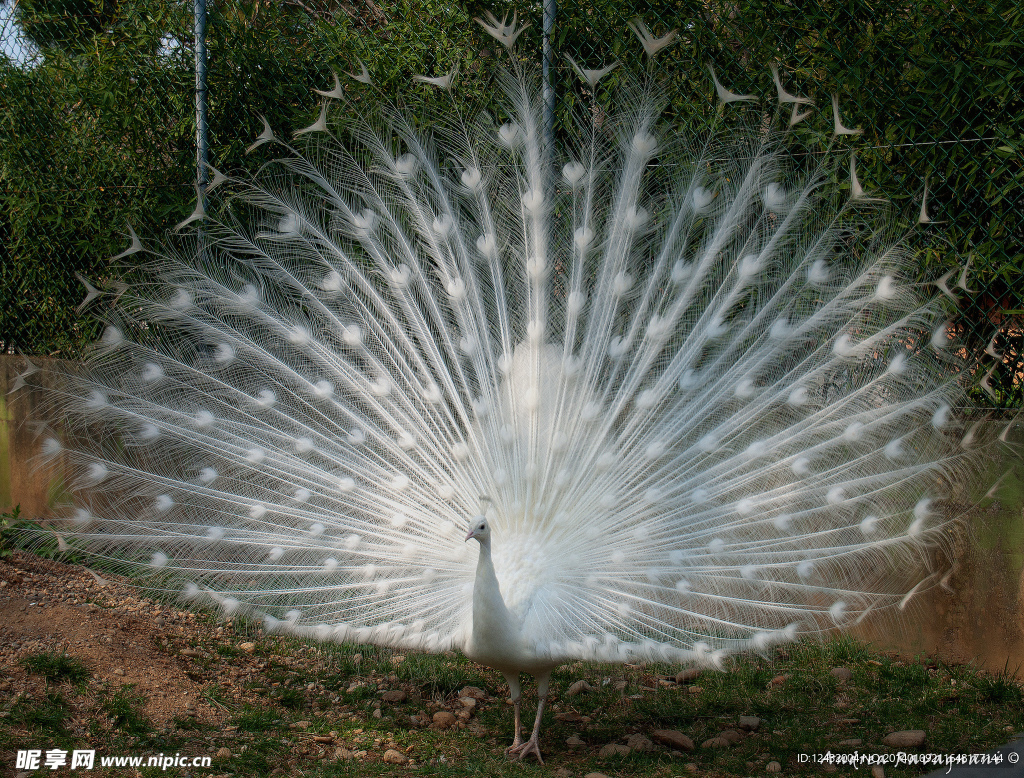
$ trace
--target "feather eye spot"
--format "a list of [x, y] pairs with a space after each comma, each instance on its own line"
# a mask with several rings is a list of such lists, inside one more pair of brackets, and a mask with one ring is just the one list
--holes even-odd
[[476, 167], [465, 169], [461, 175], [461, 181], [466, 188], [472, 192], [476, 192], [481, 189], [482, 179], [481, 171]]
[[515, 123], [510, 122], [504, 124], [499, 128], [498, 133], [499, 138], [502, 144], [511, 149], [516, 147], [519, 143], [521, 136], [521, 131], [519, 125]]
[[102, 462], [93, 462], [85, 469], [85, 480], [91, 486], [95, 486], [106, 480], [106, 476], [111, 474], [110, 468], [106, 467]]
[[580, 163], [576, 161], [571, 161], [564, 166], [562, 170], [563, 178], [568, 185], [575, 189], [582, 181], [585, 175], [586, 171], [585, 167]]

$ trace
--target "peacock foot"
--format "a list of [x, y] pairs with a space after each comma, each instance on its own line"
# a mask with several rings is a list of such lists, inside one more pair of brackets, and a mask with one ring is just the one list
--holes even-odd
[[540, 764], [544, 765], [539, 746], [539, 738], [534, 736], [524, 743], [515, 743], [506, 750], [506, 755], [509, 759], [513, 759], [521, 761], [526, 757], [531, 754], [535, 756]]

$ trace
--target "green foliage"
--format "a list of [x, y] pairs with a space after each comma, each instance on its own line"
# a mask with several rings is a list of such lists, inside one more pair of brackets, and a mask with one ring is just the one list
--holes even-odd
[[15, 525], [17, 524], [20, 513], [20, 505], [16, 505], [11, 511], [0, 514], [0, 560], [9, 558], [14, 550], [13, 539], [15, 532]]
[[[1018, 407], [1024, 400], [1024, 294], [1020, 283], [1024, 254], [1024, 224], [1018, 204], [1024, 195], [1024, 9], [1013, 0], [969, 0], [964, 3], [881, 4], [870, 0], [828, 0], [815, 4], [754, 0], [740, 4], [698, 0], [648, 4], [595, 0], [560, 6], [552, 40], [557, 55], [569, 54], [585, 68], [622, 62], [599, 86], [599, 101], [609, 100], [624, 72], [656, 69], [672, 102], [667, 115], [681, 128], [698, 129], [717, 120], [715, 96], [703, 63], [712, 61], [722, 82], [737, 92], [759, 95], [764, 106], [774, 106], [774, 89], [767, 65], [778, 62], [786, 88], [815, 98], [818, 109], [791, 134], [808, 153], [835, 153], [843, 171], [851, 148], [857, 148], [859, 176], [866, 189], [890, 197], [897, 212], [915, 222], [927, 178], [929, 226], [914, 230], [911, 243], [925, 280], [953, 271], [951, 288], [969, 263], [953, 318], [970, 353], [981, 355], [991, 338], [1007, 358], [989, 380], [993, 396], [978, 392], [982, 403]], [[84, 293], [76, 272], [98, 285], [125, 271], [107, 261], [126, 246], [126, 224], [151, 237], [191, 212], [195, 196], [195, 118], [191, 5], [165, 0], [22, 0], [14, 6], [15, 19], [41, 53], [27, 66], [0, 62], [0, 245], [0, 349], [73, 356], [98, 333], [97, 323], [74, 312]], [[275, 153], [269, 144], [248, 158], [243, 150], [261, 130], [264, 115], [281, 138], [314, 120], [320, 99], [312, 90], [330, 88], [337, 72], [356, 107], [399, 93], [441, 99], [432, 87], [408, 84], [412, 73], [437, 74], [460, 68], [455, 98], [468, 106], [487, 106], [497, 90], [491, 77], [498, 47], [472, 20], [488, 8], [503, 17], [504, 9], [489, 4], [407, 0], [392, 4], [274, 3], [238, 0], [211, 5], [207, 36], [211, 163], [225, 172], [252, 170]], [[557, 133], [569, 135], [573, 114], [590, 114], [592, 99], [562, 56], [556, 56]], [[651, 66], [626, 24], [640, 13], [657, 36], [675, 28], [680, 38]], [[518, 44], [524, 61], [539, 61], [542, 3], [522, 9], [530, 26]], [[832, 139], [831, 98], [837, 94], [846, 126], [864, 128], [863, 137]], [[360, 60], [374, 76], [374, 87], [367, 88], [342, 75], [360, 70]], [[983, 355], [977, 379], [993, 364]]]
[[119, 3], [112, 0], [18, 0], [18, 18], [27, 37], [40, 48], [58, 48], [66, 50], [83, 50], [92, 39], [115, 20]]
[[[108, 258], [127, 247], [127, 225], [144, 236], [156, 236], [192, 211], [195, 198], [195, 121], [191, 6], [167, 0], [128, 2], [109, 0], [34, 0], [17, 4], [14, 10], [19, 27], [41, 48], [38, 58], [23, 67], [0, 59], [0, 229], [0, 351], [75, 357], [100, 333], [95, 317], [80, 317], [75, 309], [86, 294], [78, 275], [101, 287], [133, 268], [113, 265]], [[354, 18], [343, 5], [239, 2], [211, 5], [207, 34], [211, 164], [225, 171], [253, 168], [269, 157], [267, 150], [246, 158], [243, 150], [262, 129], [262, 114], [283, 137], [314, 120], [319, 99], [311, 90], [331, 88], [333, 72], [359, 71], [358, 57], [372, 70], [379, 89], [391, 90], [415, 73], [442, 73], [459, 64], [464, 71], [476, 72], [479, 35], [463, 7], [435, 2], [407, 3], [393, 13], [371, 9]], [[356, 84], [367, 97], [378, 93]], [[102, 313], [103, 297], [91, 311]], [[483, 94], [483, 88], [474, 88], [469, 98]]]

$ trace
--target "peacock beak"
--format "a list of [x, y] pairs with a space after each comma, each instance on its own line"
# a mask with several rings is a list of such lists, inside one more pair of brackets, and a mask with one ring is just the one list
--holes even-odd
[[466, 536], [464, 540], [464, 542], [469, 542], [467, 541], [475, 537], [475, 530], [470, 530], [468, 534]]

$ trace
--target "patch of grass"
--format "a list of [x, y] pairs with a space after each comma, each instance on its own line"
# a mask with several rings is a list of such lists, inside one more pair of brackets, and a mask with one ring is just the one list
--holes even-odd
[[72, 684], [79, 684], [88, 679], [90, 672], [82, 661], [63, 652], [55, 652], [47, 651], [32, 654], [22, 659], [22, 664], [29, 672], [41, 674], [48, 680], [57, 682], [66, 681]]
[[215, 767], [221, 771], [229, 770], [237, 775], [248, 776], [266, 775], [272, 768], [274, 762], [278, 761], [279, 757], [277, 753], [280, 749], [280, 745], [273, 741], [265, 740], [249, 744], [244, 752], [234, 753], [228, 761], [222, 762], [215, 760]]
[[1002, 705], [1009, 705], [1020, 706], [1024, 699], [1024, 693], [1019, 683], [1015, 680], [1005, 671], [997, 676], [980, 675], [973, 680], [973, 687], [977, 692], [981, 702]]
[[271, 697], [285, 708], [298, 709], [305, 707], [306, 703], [306, 696], [303, 690], [291, 688], [281, 688], [272, 693]]
[[487, 677], [480, 672], [479, 666], [473, 664], [460, 655], [453, 657], [416, 654], [407, 657], [396, 667], [391, 667], [388, 672], [395, 674], [399, 680], [416, 685], [424, 697], [446, 697], [456, 693], [466, 686], [475, 686], [490, 692], [497, 692], [496, 685], [489, 683]]
[[126, 684], [115, 689], [111, 690], [101, 703], [102, 708], [110, 717], [115, 728], [119, 729], [130, 735], [143, 735], [152, 732], [152, 723], [140, 709], [145, 701], [143, 696], [136, 692], [133, 684]]
[[279, 712], [271, 709], [263, 709], [246, 706], [243, 710], [235, 715], [230, 723], [242, 731], [262, 733], [277, 729], [283, 724]]
[[65, 722], [69, 715], [67, 702], [60, 693], [48, 692], [42, 700], [27, 698], [20, 699], [11, 711], [10, 718], [15, 722], [29, 729], [37, 736], [48, 735], [57, 738], [66, 738], [68, 734]]
[[927, 668], [922, 664], [915, 662], [907, 663], [897, 662], [883, 667], [879, 675], [881, 679], [888, 687], [892, 696], [905, 696], [915, 693], [927, 686], [930, 681], [930, 676]]
[[840, 635], [824, 644], [823, 654], [827, 659], [836, 664], [853, 663], [863, 662], [872, 656], [868, 646], [862, 642], [847, 635]]

